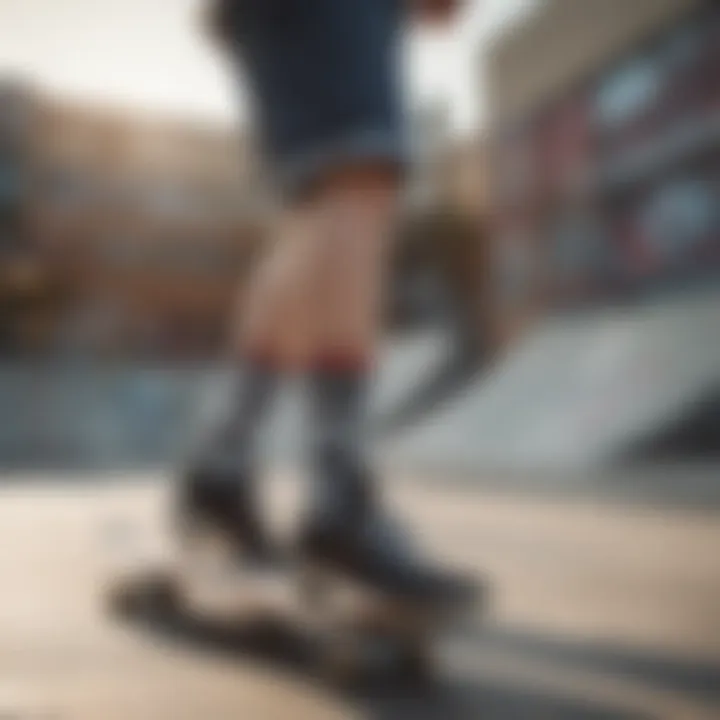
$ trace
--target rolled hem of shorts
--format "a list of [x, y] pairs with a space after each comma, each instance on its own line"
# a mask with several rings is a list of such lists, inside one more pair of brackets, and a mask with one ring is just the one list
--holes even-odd
[[406, 175], [409, 165], [409, 152], [401, 140], [385, 131], [365, 131], [355, 132], [278, 162], [276, 166], [277, 177], [281, 192], [289, 200], [302, 198], [324, 177], [332, 171], [357, 162], [372, 161], [385, 162], [396, 168], [401, 178]]

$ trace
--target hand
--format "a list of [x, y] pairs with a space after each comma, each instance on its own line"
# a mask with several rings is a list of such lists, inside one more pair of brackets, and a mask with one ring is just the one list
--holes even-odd
[[413, 13], [421, 22], [430, 24], [439, 25], [446, 24], [452, 21], [458, 10], [462, 0], [411, 0], [413, 7]]

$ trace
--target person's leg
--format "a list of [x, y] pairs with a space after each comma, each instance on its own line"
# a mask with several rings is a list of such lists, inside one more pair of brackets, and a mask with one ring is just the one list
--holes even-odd
[[383, 162], [350, 165], [333, 173], [319, 189], [312, 205], [316, 220], [316, 244], [312, 269], [315, 279], [313, 302], [313, 340], [307, 372], [307, 380], [311, 414], [313, 491], [309, 523], [331, 516], [339, 522], [363, 515], [375, 504], [375, 489], [365, 442], [368, 393], [375, 360], [391, 229], [398, 201], [399, 176], [396, 168]]
[[299, 374], [305, 369], [311, 351], [313, 314], [312, 299], [316, 283], [315, 257], [318, 251], [313, 208], [310, 203], [302, 203], [283, 213], [272, 234], [271, 243], [260, 269], [242, 298], [235, 324], [234, 346], [239, 354], [247, 352], [265, 357], [285, 375]]
[[272, 243], [249, 285], [244, 291], [232, 324], [231, 356], [235, 371], [232, 389], [226, 398], [222, 412], [212, 425], [186, 469], [181, 494], [181, 515], [195, 522], [200, 519], [228, 533], [242, 551], [252, 555], [266, 556], [272, 550], [263, 526], [256, 490], [256, 453], [259, 436], [270, 402], [283, 379], [305, 366], [310, 335], [307, 327], [309, 304], [306, 297], [312, 275], [306, 268], [312, 257], [308, 229], [310, 216], [303, 207], [282, 216], [272, 233]]
[[311, 204], [314, 233], [312, 260], [303, 270], [312, 274], [312, 291], [305, 296], [311, 305], [308, 315], [311, 340], [307, 376], [312, 422], [307, 426], [311, 435], [313, 492], [308, 514], [301, 526], [298, 551], [310, 566], [346, 576], [377, 589], [412, 597], [422, 597], [458, 608], [469, 604], [477, 589], [461, 575], [424, 557], [397, 524], [381, 499], [367, 440], [367, 406], [371, 376], [375, 367], [392, 228], [398, 204], [401, 176], [397, 164], [370, 159], [338, 166], [317, 188]]

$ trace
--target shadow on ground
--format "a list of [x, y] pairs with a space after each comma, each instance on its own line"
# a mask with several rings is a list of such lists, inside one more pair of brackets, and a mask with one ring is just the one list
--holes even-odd
[[692, 662], [682, 658], [671, 657], [630, 647], [622, 647], [597, 641], [584, 641], [505, 629], [484, 633], [482, 640], [488, 648], [497, 645], [504, 650], [511, 650], [530, 658], [540, 658], [545, 661], [634, 680], [646, 686], [682, 694], [704, 702], [715, 703], [720, 709], [720, 663]]
[[[360, 688], [342, 691], [343, 699], [363, 716], [376, 720], [412, 718], [418, 720], [453, 719], [512, 720], [536, 719], [569, 720], [638, 720], [656, 716], [638, 709], [637, 702], [630, 709], [622, 702], [600, 697], [583, 699], [572, 687], [571, 680], [563, 681], [563, 670], [582, 671], [586, 677], [619, 678], [636, 692], [668, 691], [688, 703], [699, 703], [706, 707], [720, 707], [720, 667], [644, 652], [637, 649], [496, 628], [463, 635], [457, 642], [466, 650], [464, 662], [451, 661], [443, 671], [446, 678], [431, 685], [414, 683], [397, 677], [368, 681]], [[193, 651], [221, 655], [266, 666], [280, 675], [321, 683], [320, 678], [314, 671], [316, 656], [312, 642], [290, 628], [268, 623], [236, 628], [209, 623], [175, 612], [135, 611], [123, 614], [122, 619], [157, 640]], [[524, 674], [514, 679], [512, 672], [500, 678], [486, 670], [495, 658], [509, 655], [533, 662], [544, 671], [553, 668], [568, 691], [542, 689]], [[334, 690], [325, 683], [328, 692]]]

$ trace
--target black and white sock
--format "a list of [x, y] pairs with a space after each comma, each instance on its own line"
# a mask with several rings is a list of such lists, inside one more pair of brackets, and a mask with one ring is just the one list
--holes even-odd
[[194, 465], [209, 471], [215, 470], [222, 474], [232, 474], [245, 475], [251, 472], [254, 461], [259, 432], [266, 416], [280, 379], [278, 371], [269, 363], [252, 358], [247, 358], [238, 369], [225, 403], [224, 410], [212, 425], [210, 431], [205, 437], [194, 460]]
[[365, 516], [374, 503], [374, 481], [369, 468], [365, 436], [370, 373], [366, 363], [325, 360], [317, 364], [307, 379], [310, 405], [311, 459], [313, 482], [309, 512], [309, 522], [332, 522]]

